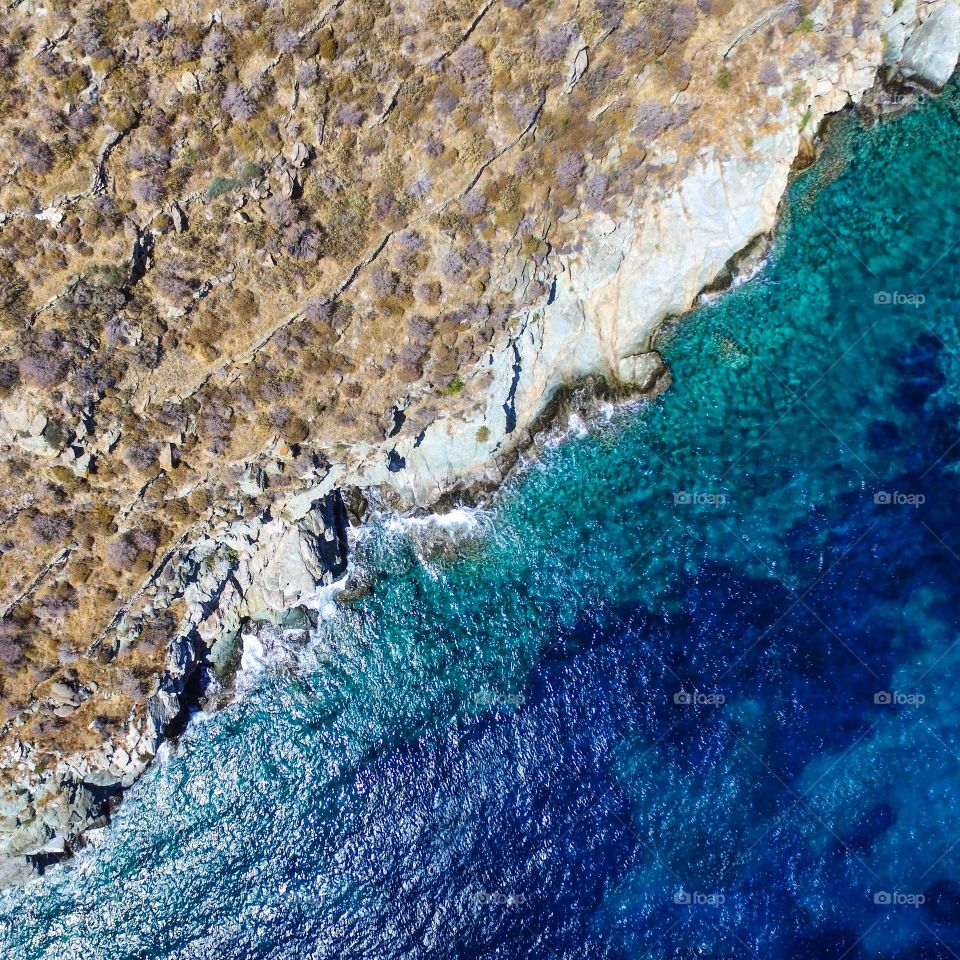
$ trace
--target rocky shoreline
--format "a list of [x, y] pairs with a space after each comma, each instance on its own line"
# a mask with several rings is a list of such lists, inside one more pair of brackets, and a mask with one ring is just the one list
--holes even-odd
[[[742, 129], [715, 130], [714, 142], [683, 158], [675, 143], [653, 148], [647, 161], [663, 184], [615, 219], [602, 213], [585, 219], [576, 243], [521, 264], [513, 286], [543, 288], [543, 296], [513, 317], [504, 335], [458, 376], [463, 393], [477, 400], [476, 406], [445, 411], [416, 435], [402, 431], [404, 407], [395, 408], [383, 442], [356, 445], [337, 459], [315, 455], [297, 460], [297, 484], [254, 515], [247, 515], [229, 499], [214, 505], [208, 520], [168, 547], [137, 593], [91, 641], [89, 654], [109, 658], [136, 641], [165, 610], [178, 606], [184, 612], [166, 652], [166, 665], [142, 709], [134, 712], [120, 734], [107, 730], [98, 748], [60, 757], [54, 764], [34, 743], [19, 743], [0, 752], [0, 886], [20, 882], [67, 854], [83, 831], [106, 822], [110, 803], [142, 774], [197, 694], [200, 672], [225, 671], [236, 655], [236, 641], [247, 624], [281, 622], [293, 609], [308, 608], [346, 570], [349, 524], [361, 521], [367, 495], [399, 510], [424, 509], [501, 483], [570, 385], [595, 376], [625, 394], [654, 396], [669, 385], [669, 374], [654, 347], [662, 323], [689, 310], [701, 293], [733, 278], [738, 258], [773, 231], [792, 168], [812, 150], [821, 121], [852, 103], [872, 105], [879, 116], [907, 105], [895, 82], [936, 90], [950, 78], [960, 53], [960, 7], [952, 0], [860, 5], [878, 17], [876, 33], [855, 24], [857, 10], [822, 2], [808, 17], [814, 38], [831, 15], [850, 22], [850, 49], [834, 59], [824, 54], [794, 68], [793, 88], [764, 107], [772, 117], [763, 136], [745, 146]], [[56, 681], [44, 693], [44, 702], [59, 718], [71, 716], [98, 691], [81, 679]], [[274, 460], [246, 468], [237, 479], [238, 495], [259, 496], [294, 457], [281, 449]], [[731, 59], [765, 23], [762, 15], [734, 38], [723, 59]]]

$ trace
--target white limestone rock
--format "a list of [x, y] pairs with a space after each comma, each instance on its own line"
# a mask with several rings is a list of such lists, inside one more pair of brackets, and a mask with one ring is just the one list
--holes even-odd
[[912, 33], [904, 45], [900, 70], [903, 77], [916, 79], [937, 89], [943, 88], [952, 75], [960, 58], [960, 4], [949, 2], [936, 7], [923, 23]]

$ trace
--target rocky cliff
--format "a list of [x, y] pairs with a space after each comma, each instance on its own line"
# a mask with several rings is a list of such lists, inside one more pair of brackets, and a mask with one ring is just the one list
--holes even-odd
[[432, 0], [270, 4], [14, 2], [2, 14], [0, 92], [0, 435], [4, 533], [0, 549], [0, 879], [13, 879], [62, 852], [103, 812], [105, 798], [141, 774], [179, 711], [197, 665], [226, 659], [241, 625], [306, 604], [345, 567], [347, 509], [342, 491], [373, 490], [400, 506], [427, 505], [462, 485], [497, 483], [558, 390], [588, 375], [652, 393], [668, 376], [652, 346], [657, 327], [721, 276], [732, 257], [773, 228], [792, 165], [810, 150], [822, 117], [866, 96], [885, 107], [878, 78], [937, 89], [951, 76], [960, 50], [960, 13], [954, 0], [821, 0], [804, 4], [763, 0]]

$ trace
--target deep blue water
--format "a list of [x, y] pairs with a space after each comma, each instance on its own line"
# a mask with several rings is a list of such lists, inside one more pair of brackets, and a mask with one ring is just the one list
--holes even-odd
[[960, 955], [960, 609], [956, 588], [960, 571], [960, 339], [957, 322], [960, 295], [960, 95], [955, 89], [905, 118], [866, 131], [851, 117], [834, 132], [825, 158], [796, 182], [772, 260], [760, 277], [677, 324], [662, 344], [675, 384], [657, 403], [626, 408], [543, 452], [452, 559], [415, 530], [383, 524], [361, 544], [373, 594], [322, 624], [292, 669], [276, 668], [232, 707], [192, 724], [176, 752], [132, 791], [103, 842], [0, 903], [0, 947], [13, 960], [308, 958], [765, 958], [948, 958]]

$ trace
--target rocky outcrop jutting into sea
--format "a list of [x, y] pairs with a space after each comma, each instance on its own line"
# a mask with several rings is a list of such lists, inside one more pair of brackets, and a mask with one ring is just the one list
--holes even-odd
[[936, 91], [950, 78], [960, 53], [960, 8], [954, 0], [780, 2], [724, 0], [625, 3], [620, 0], [431, 0], [402, 7], [378, 0], [273, 6], [23, 3], [7, 5], [0, 40], [0, 145], [6, 166], [0, 192], [0, 468], [4, 490], [0, 631], [0, 883], [59, 855], [105, 811], [105, 800], [140, 776], [180, 712], [197, 666], [226, 661], [242, 625], [311, 604], [346, 567], [347, 517], [365, 490], [398, 506], [426, 506], [462, 486], [497, 484], [560, 389], [588, 376], [653, 394], [668, 377], [652, 341], [664, 319], [684, 312], [750, 242], [771, 231], [796, 158], [810, 154], [822, 118], [868, 95], [883, 101], [879, 80]]

